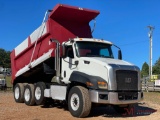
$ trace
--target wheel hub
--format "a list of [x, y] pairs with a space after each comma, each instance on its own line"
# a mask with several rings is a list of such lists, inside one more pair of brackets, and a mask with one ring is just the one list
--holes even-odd
[[80, 100], [78, 95], [74, 93], [71, 97], [71, 102], [70, 100], [71, 104], [70, 102], [72, 108], [74, 111], [78, 110], [79, 106]]
[[28, 101], [30, 100], [30, 93], [29, 89], [26, 89], [24, 95], [25, 100]]
[[78, 102], [77, 103], [77, 98], [74, 98], [73, 104], [75, 105], [73, 106], [77, 106]]
[[14, 95], [15, 93], [15, 98], [18, 99], [19, 99], [20, 91], [18, 87], [15, 88], [15, 92]]
[[41, 97], [41, 91], [40, 87], [37, 87], [35, 91], [35, 97], [38, 101]]

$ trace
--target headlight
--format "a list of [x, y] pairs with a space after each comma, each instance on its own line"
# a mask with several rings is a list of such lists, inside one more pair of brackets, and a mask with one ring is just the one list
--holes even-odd
[[108, 85], [107, 82], [101, 81], [103, 82], [99, 81], [97, 83], [99, 88], [102, 89], [108, 89]]

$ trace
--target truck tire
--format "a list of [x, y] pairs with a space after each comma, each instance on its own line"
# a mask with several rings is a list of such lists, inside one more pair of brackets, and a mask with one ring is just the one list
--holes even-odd
[[78, 117], [80, 118], [88, 116], [90, 112], [91, 108], [91, 103], [88, 91], [89, 90], [81, 86], [76, 86], [72, 88], [71, 89], [69, 93], [68, 102], [68, 107], [70, 112], [74, 117]]
[[32, 84], [28, 84], [25, 86], [24, 93], [24, 101], [26, 105], [31, 106], [35, 104], [34, 91], [34, 85]]
[[14, 98], [17, 103], [23, 103], [24, 101], [24, 87], [23, 83], [17, 83], [14, 87]]
[[35, 97], [35, 101], [37, 105], [39, 105], [44, 104], [44, 103], [46, 99], [44, 96], [44, 91], [46, 88], [46, 86], [44, 82], [38, 82], [35, 86], [35, 94], [34, 92]]

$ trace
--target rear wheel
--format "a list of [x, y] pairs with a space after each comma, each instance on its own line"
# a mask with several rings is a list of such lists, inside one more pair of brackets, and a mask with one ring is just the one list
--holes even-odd
[[24, 93], [24, 100], [25, 104], [31, 106], [35, 104], [34, 91], [34, 85], [32, 84], [28, 84], [25, 86]]
[[35, 87], [35, 91], [34, 96], [35, 94], [35, 101], [37, 105], [39, 105], [44, 104], [44, 103], [46, 99], [44, 96], [44, 91], [46, 87], [46, 86], [44, 82], [38, 82]]
[[89, 96], [88, 89], [85, 88], [81, 86], [76, 86], [72, 88], [69, 93], [68, 102], [68, 107], [71, 114], [75, 117], [85, 117], [89, 115], [91, 108], [91, 102]]
[[14, 87], [14, 98], [17, 103], [23, 103], [24, 101], [24, 87], [23, 83], [17, 83]]

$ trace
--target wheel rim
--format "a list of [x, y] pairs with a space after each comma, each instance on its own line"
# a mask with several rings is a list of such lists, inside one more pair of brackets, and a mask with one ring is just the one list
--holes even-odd
[[74, 111], [78, 110], [80, 101], [79, 100], [79, 96], [78, 95], [74, 93], [75, 94], [72, 94], [70, 102], [71, 106]]
[[16, 87], [15, 90], [15, 98], [18, 99], [19, 99], [20, 93], [20, 91], [18, 87]]
[[41, 91], [40, 87], [36, 87], [35, 92], [35, 97], [38, 101], [41, 97]]
[[24, 97], [27, 102], [30, 100], [30, 92], [28, 88], [25, 90], [25, 92]]

